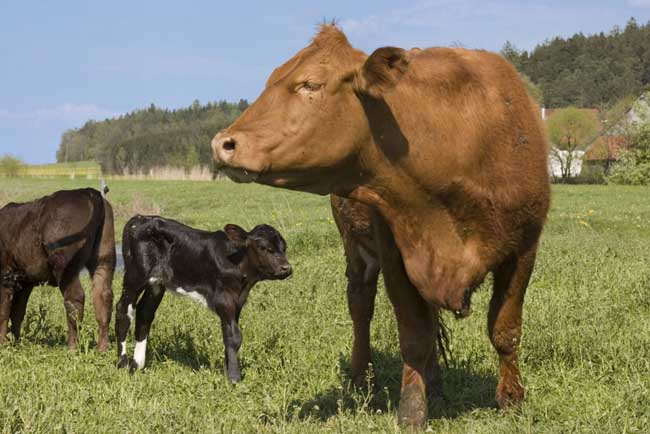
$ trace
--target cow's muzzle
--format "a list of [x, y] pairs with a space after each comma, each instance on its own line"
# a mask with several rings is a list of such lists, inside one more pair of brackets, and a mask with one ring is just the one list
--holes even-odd
[[242, 167], [238, 166], [234, 160], [237, 147], [237, 140], [231, 136], [224, 133], [218, 133], [213, 139], [211, 144], [214, 160], [216, 165], [216, 169], [223, 173], [231, 179], [236, 182], [248, 183], [253, 182], [258, 178], [259, 173], [254, 171], [248, 170]]

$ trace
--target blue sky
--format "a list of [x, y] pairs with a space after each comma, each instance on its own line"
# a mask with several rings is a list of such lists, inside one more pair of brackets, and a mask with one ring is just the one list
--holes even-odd
[[382, 45], [411, 46], [456, 45], [498, 51], [507, 39], [520, 48], [529, 49], [555, 35], [569, 36], [578, 31], [589, 33], [608, 31], [615, 25], [623, 26], [631, 16], [642, 24], [650, 20], [650, 0], [591, 1], [441, 0], [398, 2], [393, 0], [304, 2], [281, 0], [258, 2], [234, 1], [112, 1], [108, 2], [65, 0], [58, 1], [0, 0], [0, 154], [11, 153], [30, 163], [53, 162], [62, 131], [81, 126], [88, 119], [104, 119], [155, 103], [159, 106], [173, 108], [189, 105], [193, 101], [256, 99], [270, 71], [308, 43], [318, 23], [325, 19], [336, 18], [353, 45], [368, 52]]

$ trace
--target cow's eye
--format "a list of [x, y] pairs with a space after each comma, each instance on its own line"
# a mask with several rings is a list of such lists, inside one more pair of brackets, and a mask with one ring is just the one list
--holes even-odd
[[306, 81], [301, 83], [297, 86], [297, 91], [309, 93], [310, 92], [315, 92], [321, 89], [322, 88], [322, 84], [311, 82]]

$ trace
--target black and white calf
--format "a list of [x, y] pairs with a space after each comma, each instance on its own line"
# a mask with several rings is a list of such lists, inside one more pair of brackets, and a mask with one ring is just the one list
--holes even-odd
[[[193, 229], [176, 221], [156, 216], [135, 216], [127, 222], [123, 234], [123, 253], [125, 270], [122, 295], [116, 307], [116, 335], [118, 343], [118, 367], [132, 370], [144, 368], [147, 339], [157, 309], [166, 290], [189, 297], [212, 310], [220, 317], [225, 349], [225, 370], [228, 377], [233, 383], [242, 380], [237, 354], [242, 341], [239, 325], [239, 317], [250, 290], [260, 280], [283, 279], [291, 275], [291, 267], [286, 257], [286, 242], [274, 228], [268, 225], [259, 225], [249, 232], [236, 225], [227, 224], [223, 231], [211, 232]], [[128, 359], [126, 348], [126, 338], [131, 322], [135, 316], [135, 342], [134, 359]]]

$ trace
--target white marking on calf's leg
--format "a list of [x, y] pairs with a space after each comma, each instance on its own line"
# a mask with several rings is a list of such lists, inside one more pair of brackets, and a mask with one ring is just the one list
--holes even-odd
[[121, 347], [121, 352], [119, 353], [123, 356], [125, 356], [127, 355], [126, 346], [126, 340], [120, 343]]
[[142, 369], [144, 366], [146, 357], [146, 353], [147, 337], [141, 341], [136, 341], [134, 352], [134, 356], [133, 358], [138, 367], [138, 369]]
[[135, 316], [135, 310], [133, 306], [134, 305], [129, 304], [127, 308], [127, 315], [130, 321], [134, 321], [133, 320]]

